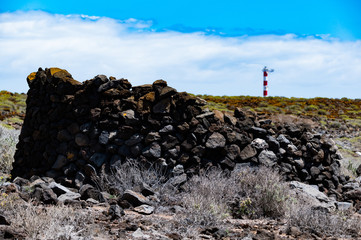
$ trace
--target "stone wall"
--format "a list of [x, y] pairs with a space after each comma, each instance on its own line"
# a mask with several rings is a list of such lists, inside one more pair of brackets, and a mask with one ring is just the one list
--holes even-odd
[[125, 79], [108, 78], [102, 74], [82, 83], [75, 81], [66, 70], [50, 68], [30, 74], [27, 79], [29, 86], [26, 115], [16, 152], [12, 175], [28, 178], [34, 175], [51, 177], [63, 183], [78, 187], [90, 181], [91, 174], [98, 174], [101, 168], [109, 169], [114, 168], [131, 159], [145, 163], [159, 164], [170, 171], [177, 165], [182, 165], [188, 177], [205, 167], [220, 166], [224, 169], [233, 170], [240, 167], [264, 165], [277, 168], [283, 173], [287, 180], [296, 180], [318, 185], [322, 191], [332, 194], [346, 182], [340, 173], [337, 149], [333, 141], [313, 132], [306, 127], [289, 124], [284, 125], [274, 124], [269, 120], [259, 120], [255, 113], [237, 108], [233, 114], [201, 109], [205, 102], [184, 92], [178, 92], [161, 79], [153, 83], [134, 87]]

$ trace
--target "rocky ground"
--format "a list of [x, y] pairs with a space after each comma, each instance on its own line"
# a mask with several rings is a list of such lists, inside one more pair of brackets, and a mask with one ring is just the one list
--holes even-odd
[[[0, 198], [1, 211], [0, 220], [1, 238], [6, 239], [180, 239], [340, 239], [358, 239], [360, 235], [360, 226], [361, 215], [357, 213], [350, 203], [338, 202], [311, 186], [295, 181], [276, 186], [278, 190], [287, 185], [287, 195], [295, 204], [285, 205], [284, 214], [277, 217], [252, 217], [252, 213], [247, 215], [247, 208], [257, 210], [246, 203], [237, 210], [245, 212], [236, 216], [225, 215], [220, 217], [212, 212], [205, 213], [208, 209], [201, 206], [202, 213], [196, 211], [189, 205], [195, 202], [189, 200], [188, 189], [187, 185], [169, 189], [155, 189], [143, 183], [125, 191], [122, 196], [115, 196], [99, 190], [91, 185], [85, 185], [78, 190], [64, 186], [47, 177], [33, 177], [29, 180], [18, 178], [11, 182], [3, 181], [1, 185], [2, 194]], [[222, 186], [218, 184], [225, 179], [214, 174], [214, 177], [204, 179], [197, 182], [196, 191], [190, 192], [200, 204], [205, 196], [201, 194], [205, 184], [216, 185], [216, 188], [205, 188], [209, 195], [215, 194], [220, 196], [219, 187], [232, 185], [231, 181], [227, 179]], [[276, 184], [282, 184], [274, 181], [273, 176], [274, 172], [262, 169], [262, 175], [266, 175]], [[358, 189], [360, 185], [360, 178], [351, 183], [353, 189]], [[275, 199], [271, 198], [267, 203], [273, 206]], [[175, 181], [177, 176], [181, 176], [182, 168], [178, 175], [169, 181]], [[238, 173], [253, 174], [250, 170]], [[254, 183], [252, 178], [244, 178]], [[209, 204], [218, 202], [210, 200]], [[228, 192], [223, 192], [226, 197]], [[254, 202], [257, 196], [253, 196]]]

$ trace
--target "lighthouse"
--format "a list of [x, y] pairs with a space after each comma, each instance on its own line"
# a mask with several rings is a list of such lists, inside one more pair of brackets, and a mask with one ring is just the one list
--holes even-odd
[[268, 96], [268, 81], [267, 76], [268, 78], [268, 73], [274, 72], [274, 69], [269, 69], [265, 66], [262, 71], [263, 71], [263, 96], [266, 97]]

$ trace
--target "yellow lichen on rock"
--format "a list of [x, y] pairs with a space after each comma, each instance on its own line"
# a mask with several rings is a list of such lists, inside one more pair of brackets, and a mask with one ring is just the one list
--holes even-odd
[[81, 83], [73, 79], [72, 76], [67, 70], [58, 68], [50, 68], [49, 71], [50, 75], [54, 78], [60, 80], [64, 82], [68, 82], [72, 84], [73, 85], [81, 85]]
[[27, 82], [29, 86], [30, 84], [36, 77], [36, 72], [33, 72], [27, 76]]
[[56, 73], [62, 71], [63, 71], [70, 75], [70, 73], [63, 69], [57, 68], [52, 68], [48, 69], [50, 70], [51, 77], [52, 76]]

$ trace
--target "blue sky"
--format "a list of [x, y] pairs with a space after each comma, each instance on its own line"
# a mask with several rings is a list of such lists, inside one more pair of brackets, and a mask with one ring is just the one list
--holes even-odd
[[266, 65], [276, 70], [269, 77], [269, 96], [306, 97], [360, 98], [361, 81], [358, 79], [361, 74], [361, 0], [337, 0], [269, 1], [261, 0], [187, 1], [143, 1], [139, 0], [127, 1], [30, 1], [0, 0], [0, 89], [22, 92], [27, 92], [26, 75], [40, 67], [56, 66], [68, 69], [78, 81], [83, 81], [97, 74], [128, 78], [134, 85], [148, 83], [160, 78], [167, 80], [169, 84], [181, 91], [188, 91], [194, 93], [218, 95], [251, 95], [260, 96], [262, 92], [262, 76], [261, 69]]

